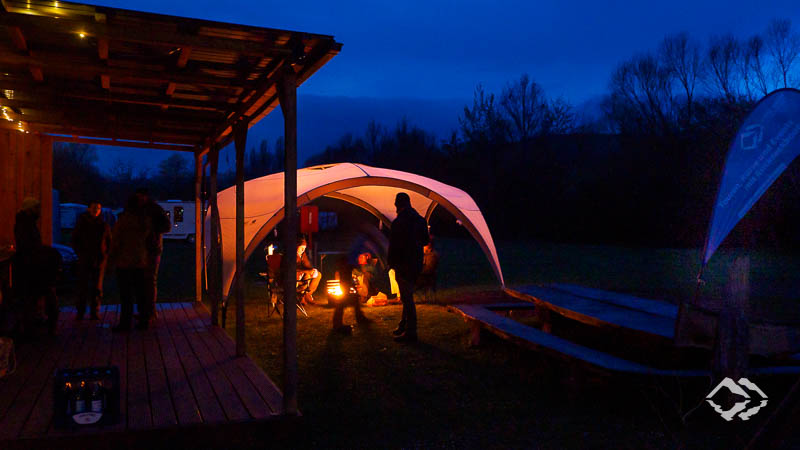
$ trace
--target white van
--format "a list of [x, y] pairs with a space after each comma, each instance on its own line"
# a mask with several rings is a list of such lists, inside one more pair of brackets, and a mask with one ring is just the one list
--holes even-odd
[[59, 205], [60, 223], [60, 228], [70, 230], [75, 228], [78, 216], [87, 210], [87, 205], [74, 203], [62, 203]]
[[167, 202], [157, 202], [166, 212], [170, 220], [171, 225], [171, 230], [162, 236], [166, 239], [185, 239], [193, 242], [195, 238], [195, 201], [168, 200]]

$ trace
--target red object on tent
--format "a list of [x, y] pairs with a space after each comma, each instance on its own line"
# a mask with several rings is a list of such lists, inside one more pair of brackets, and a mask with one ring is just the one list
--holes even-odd
[[300, 222], [300, 231], [302, 234], [315, 233], [319, 231], [319, 225], [318, 220], [319, 212], [317, 206], [310, 205], [301, 207]]
[[370, 259], [371, 259], [371, 254], [369, 253], [362, 253], [358, 255], [358, 264], [360, 265], [364, 265], [368, 264]]

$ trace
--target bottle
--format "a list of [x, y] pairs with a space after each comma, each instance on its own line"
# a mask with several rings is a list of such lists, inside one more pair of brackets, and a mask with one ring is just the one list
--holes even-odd
[[94, 381], [91, 386], [90, 405], [90, 411], [94, 413], [101, 413], [104, 411], [105, 403], [105, 396], [104, 389], [100, 385], [100, 381]]
[[73, 393], [72, 382], [66, 381], [62, 389], [63, 393], [63, 398], [65, 399], [66, 407], [65, 411], [68, 417], [72, 414], [73, 398], [72, 400]]
[[86, 412], [87, 408], [86, 399], [87, 395], [86, 390], [85, 381], [81, 380], [79, 388], [74, 396], [72, 412], [74, 414], [78, 414]]

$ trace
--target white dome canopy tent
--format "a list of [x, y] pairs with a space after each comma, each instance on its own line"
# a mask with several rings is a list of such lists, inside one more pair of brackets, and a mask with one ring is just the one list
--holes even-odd
[[[297, 170], [297, 207], [305, 205], [320, 197], [327, 197], [342, 200], [367, 210], [388, 227], [396, 216], [394, 200], [397, 193], [404, 192], [410, 196], [412, 206], [428, 221], [436, 206], [442, 206], [458, 219], [476, 240], [486, 256], [500, 283], [504, 287], [504, 281], [495, 246], [487, 224], [474, 200], [464, 191], [429, 178], [406, 172], [372, 167], [360, 164], [343, 163], [311, 167]], [[245, 261], [257, 249], [260, 244], [284, 217], [284, 173], [280, 172], [245, 182], [244, 229]], [[235, 276], [235, 231], [236, 203], [235, 188], [231, 187], [219, 193], [217, 197], [219, 210], [222, 251], [222, 290], [225, 297], [229, 295]], [[206, 215], [206, 234], [209, 230], [210, 215]]]

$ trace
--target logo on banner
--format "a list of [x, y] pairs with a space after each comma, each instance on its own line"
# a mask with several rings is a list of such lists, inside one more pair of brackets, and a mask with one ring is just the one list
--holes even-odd
[[[726, 376], [707, 396], [706, 399], [709, 405], [727, 421], [731, 421], [737, 417], [744, 421], [748, 420], [762, 408], [767, 405], [767, 396], [758, 386], [751, 382], [746, 378], [740, 378], [738, 383]], [[726, 388], [731, 393], [744, 399], [737, 402], [730, 408], [725, 410], [711, 399], [723, 388]], [[759, 395], [761, 399], [757, 404], [749, 405], [756, 400], [751, 397], [751, 393], [755, 393]]]
[[741, 136], [741, 146], [743, 150], [750, 150], [758, 147], [762, 141], [763, 133], [763, 127], [759, 124], [754, 124], [747, 127], [742, 131]]

